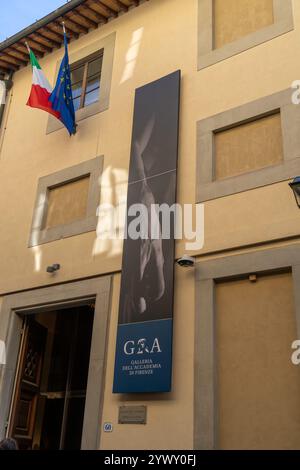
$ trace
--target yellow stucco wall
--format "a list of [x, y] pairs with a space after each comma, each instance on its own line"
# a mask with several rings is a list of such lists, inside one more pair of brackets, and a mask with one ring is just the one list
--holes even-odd
[[[80, 122], [77, 135], [70, 139], [64, 129], [46, 136], [47, 114], [25, 106], [31, 83], [31, 73], [29, 66], [15, 74], [12, 100], [0, 157], [0, 209], [1, 219], [0, 242], [0, 296], [12, 292], [112, 272], [120, 272], [122, 242], [96, 240], [96, 236], [93, 232], [27, 249], [38, 178], [93, 158], [98, 155], [104, 155], [104, 171], [102, 180], [101, 201], [117, 204], [126, 196], [132, 125], [134, 92], [136, 88], [178, 69], [182, 69], [182, 85], [178, 185], [178, 203], [195, 203], [196, 170], [196, 121], [288, 88], [295, 79], [300, 78], [300, 62], [294, 59], [300, 56], [300, 2], [294, 2], [295, 30], [199, 72], [197, 70], [197, 0], [151, 0], [141, 6], [70, 44], [70, 53], [77, 52], [89, 44], [113, 32], [117, 32], [109, 110]], [[174, 377], [172, 394], [165, 396], [121, 397], [111, 395], [112, 386], [120, 278], [119, 274], [114, 275], [111, 319], [109, 333], [103, 420], [111, 422], [115, 425], [113, 434], [102, 434], [101, 446], [106, 449], [121, 448], [191, 448], [193, 444], [193, 412], [194, 272], [176, 269], [175, 284]], [[205, 245], [201, 253], [208, 256], [210, 252], [299, 235], [300, 224], [299, 213], [287, 182], [277, 184], [208, 202], [205, 206]], [[118, 405], [128, 403], [140, 403], [148, 405], [148, 426], [117, 426]], [[60, 49], [40, 61], [46, 74], [53, 83], [57, 62], [63, 53]], [[46, 272], [46, 266], [54, 263], [61, 263], [61, 271], [52, 279]], [[176, 258], [186, 252], [183, 241], [176, 242]]]
[[[120, 275], [114, 275], [112, 303], [112, 313], [109, 333], [107, 366], [102, 424], [106, 422], [112, 423], [114, 428], [113, 433], [102, 433], [101, 440], [101, 449], [142, 449], [146, 448], [153, 449], [188, 449], [193, 447], [193, 349], [194, 285], [192, 281], [193, 273], [187, 276], [183, 270], [177, 267], [176, 272], [174, 308], [174, 340], [176, 344], [173, 353], [173, 360], [176, 365], [173, 370], [172, 392], [167, 394], [150, 394], [112, 395], [115, 350], [119, 301]], [[121, 405], [147, 405], [147, 425], [126, 425], [118, 424], [118, 412]], [[181, 295], [182, 290], [189, 299], [188, 309], [186, 303], [186, 298]]]

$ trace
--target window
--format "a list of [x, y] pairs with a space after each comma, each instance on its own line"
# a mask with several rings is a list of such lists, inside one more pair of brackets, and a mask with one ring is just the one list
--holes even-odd
[[227, 282], [223, 280], [215, 285], [216, 352], [218, 359], [217, 371], [218, 405], [218, 436], [220, 449], [273, 449], [277, 448], [292, 449], [299, 449], [300, 429], [299, 424], [300, 414], [299, 405], [300, 383], [299, 372], [291, 360], [291, 345], [297, 336], [293, 281], [291, 272], [272, 273], [258, 273], [256, 282], [251, 282], [247, 279], [237, 279]]
[[201, 120], [197, 124], [197, 203], [218, 198], [283, 181], [294, 177], [294, 175], [300, 173], [300, 161], [299, 157], [300, 137], [298, 130], [298, 123], [300, 119], [300, 106], [295, 106], [291, 100], [291, 88]]
[[100, 96], [100, 91], [101, 75], [103, 59], [103, 51], [94, 54], [80, 62], [72, 65], [71, 70], [71, 74], [73, 98], [75, 111], [90, 105], [98, 101]]
[[274, 23], [273, 0], [225, 0], [214, 0], [214, 48], [216, 49], [222, 47], [226, 44], [236, 41], [242, 37], [255, 32]]
[[[71, 77], [75, 111], [76, 113], [76, 121], [78, 124], [78, 131], [80, 131], [80, 121], [106, 110], [109, 108], [114, 52], [116, 34], [114, 33], [102, 38], [78, 51], [70, 54]], [[53, 116], [49, 115], [46, 133], [48, 134], [64, 128], [63, 124]], [[59, 59], [57, 63], [55, 76], [58, 74], [60, 63]], [[54, 76], [52, 81], [55, 82]]]
[[214, 155], [215, 179], [217, 180], [235, 176], [262, 168], [282, 163], [283, 157], [283, 148], [282, 139], [281, 116], [279, 112], [275, 114], [242, 124], [214, 134], [214, 146], [215, 150]]
[[90, 175], [77, 180], [66, 183], [53, 188], [48, 188], [48, 199], [47, 212], [45, 220], [45, 228], [47, 229], [61, 225], [69, 224], [75, 221], [84, 219], [86, 215], [87, 207], [88, 193], [90, 181]]
[[43, 177], [39, 180], [29, 243], [29, 248], [34, 246], [96, 230], [97, 224], [97, 208], [100, 202], [100, 180], [103, 164], [103, 157], [96, 158], [80, 164]]
[[[195, 355], [196, 359], [194, 387], [195, 395], [195, 422], [194, 433], [196, 449], [212, 450], [219, 447], [244, 448], [260, 447], [269, 448], [298, 448], [300, 435], [299, 424], [299, 394], [300, 388], [299, 371], [291, 362], [291, 342], [299, 336], [297, 326], [300, 316], [299, 287], [300, 279], [300, 254], [298, 246], [292, 245], [273, 249], [258, 250], [250, 253], [236, 254], [206, 261], [202, 260], [195, 267], [195, 291], [196, 295], [195, 328]], [[250, 283], [247, 279], [252, 274], [256, 274], [257, 282]], [[257, 368], [250, 371], [249, 366], [253, 367], [253, 358], [256, 358]], [[255, 423], [255, 418], [259, 413], [265, 418]], [[251, 426], [246, 415], [251, 408]], [[274, 386], [274, 383], [280, 383], [282, 387]], [[243, 427], [238, 421], [243, 418]], [[230, 389], [230, 396], [226, 393]]]
[[198, 34], [198, 68], [199, 70], [226, 59], [288, 32], [293, 29], [293, 17], [292, 0], [198, 0], [199, 27]]

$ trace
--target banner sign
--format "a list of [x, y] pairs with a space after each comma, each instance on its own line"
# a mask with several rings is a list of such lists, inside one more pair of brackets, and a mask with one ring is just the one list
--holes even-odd
[[168, 236], [165, 236], [166, 228], [161, 225], [168, 222], [162, 217], [160, 208], [171, 209], [176, 200], [176, 190], [180, 88], [180, 70], [136, 90], [127, 204], [126, 237], [124, 243], [117, 340], [113, 393], [159, 392], [167, 392], [171, 391], [174, 278], [174, 217], [170, 216], [171, 223]]

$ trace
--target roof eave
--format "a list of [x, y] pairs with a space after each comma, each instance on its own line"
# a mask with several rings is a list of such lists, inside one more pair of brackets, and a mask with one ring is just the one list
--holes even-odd
[[0, 52], [14, 44], [25, 38], [39, 29], [53, 21], [84, 3], [87, 1], [85, 0], [72, 0], [72, 1], [64, 5], [31, 25], [17, 33], [1, 43], [0, 44]]

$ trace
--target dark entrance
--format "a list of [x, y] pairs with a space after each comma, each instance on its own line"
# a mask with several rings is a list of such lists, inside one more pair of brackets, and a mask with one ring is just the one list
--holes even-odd
[[94, 306], [90, 305], [33, 315], [25, 315], [24, 320], [23, 336], [19, 358], [19, 364], [11, 418], [10, 435], [17, 440], [21, 449], [30, 449], [53, 450], [59, 449], [72, 450], [80, 449], [81, 443], [90, 353], [94, 314]]

